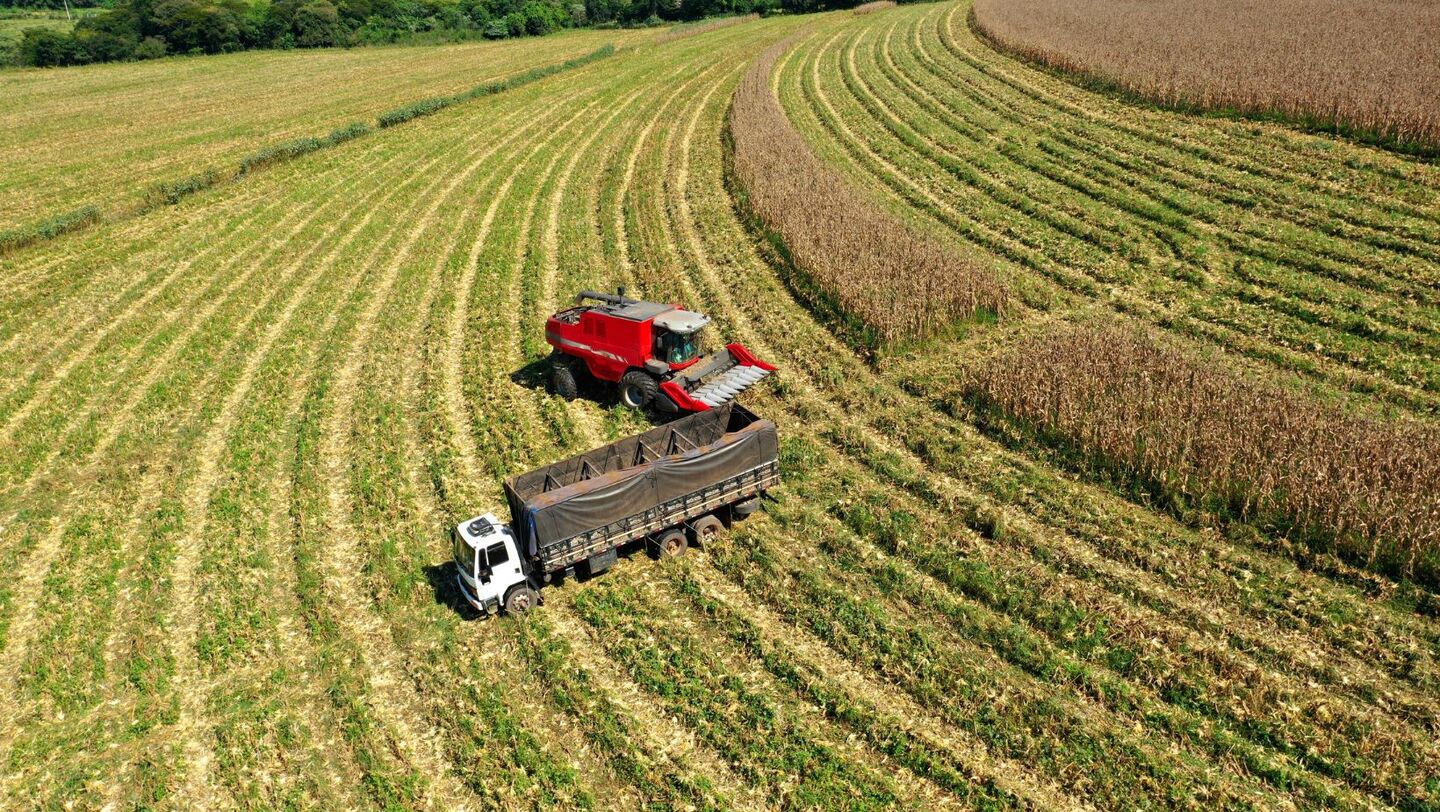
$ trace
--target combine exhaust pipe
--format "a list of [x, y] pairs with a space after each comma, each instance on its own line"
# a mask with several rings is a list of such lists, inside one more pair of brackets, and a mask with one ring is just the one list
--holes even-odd
[[630, 304], [639, 301], [625, 297], [625, 288], [622, 286], [617, 289], [617, 293], [613, 294], [584, 290], [578, 293], [575, 298], [576, 304], [583, 304], [587, 299], [617, 305]]

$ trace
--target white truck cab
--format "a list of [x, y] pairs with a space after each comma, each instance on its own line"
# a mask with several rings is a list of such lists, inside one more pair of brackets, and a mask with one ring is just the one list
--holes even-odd
[[478, 611], [488, 614], [498, 612], [502, 604], [511, 613], [520, 614], [538, 603], [538, 594], [533, 588], [526, 573], [527, 567], [519, 552], [512, 529], [491, 512], [458, 524], [454, 532], [454, 558], [458, 573], [458, 581], [465, 599]]

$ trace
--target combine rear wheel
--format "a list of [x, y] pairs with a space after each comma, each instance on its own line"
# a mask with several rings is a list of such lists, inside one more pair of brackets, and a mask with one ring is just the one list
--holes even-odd
[[578, 395], [578, 383], [574, 363], [567, 357], [557, 353], [551, 358], [551, 388], [553, 393], [568, 401], [575, 399]]
[[624, 375], [619, 384], [621, 401], [628, 407], [636, 409], [645, 409], [653, 402], [658, 392], [658, 385], [654, 378], [644, 372], [633, 370]]

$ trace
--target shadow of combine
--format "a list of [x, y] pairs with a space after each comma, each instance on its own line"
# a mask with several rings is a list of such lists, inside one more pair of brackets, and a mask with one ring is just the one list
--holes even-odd
[[[553, 393], [550, 385], [551, 363], [548, 356], [531, 361], [510, 374], [511, 381], [520, 386], [548, 394]], [[588, 401], [606, 409], [611, 409], [620, 405], [619, 393], [614, 385], [601, 382], [587, 374], [577, 376], [578, 400]], [[685, 416], [687, 413], [671, 413], [648, 407], [643, 414], [653, 425], [662, 425]]]

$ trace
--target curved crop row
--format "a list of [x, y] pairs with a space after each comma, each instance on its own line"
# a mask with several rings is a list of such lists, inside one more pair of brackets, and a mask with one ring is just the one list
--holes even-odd
[[1142, 7], [1106, 0], [1078, 4], [1044, 0], [975, 0], [974, 21], [979, 30], [1001, 46], [1028, 59], [1078, 75], [1095, 84], [1107, 84], [1170, 107], [1281, 117], [1321, 129], [1353, 133], [1408, 149], [1440, 149], [1440, 113], [1434, 105], [1433, 88], [1440, 82], [1433, 33], [1440, 25], [1440, 15], [1431, 4], [1357, 4], [1343, 0], [1251, 3], [1240, 0], [1198, 8], [1181, 2], [1152, 3]]
[[1301, 535], [1373, 567], [1440, 585], [1440, 431], [1432, 425], [1352, 417], [1266, 384], [1247, 380], [1148, 336], [1116, 327], [1089, 329], [1071, 326], [1020, 340], [978, 372], [972, 387], [976, 397], [1001, 420], [1012, 420], [1075, 448], [1125, 477], [1135, 476], [1169, 500], [1208, 506], [1246, 520], [1279, 521]]
[[775, 62], [789, 45], [775, 45], [753, 64], [735, 94], [728, 130], [733, 141], [735, 174], [755, 215], [784, 242], [780, 248], [806, 278], [809, 296], [857, 319], [883, 343], [926, 336], [957, 320], [1002, 310], [1006, 293], [984, 267], [911, 230], [907, 225], [878, 210], [818, 159], [789, 124], [771, 88], [770, 77]]
[[1439, 236], [1430, 207], [1418, 204], [1440, 183], [1429, 168], [1387, 154], [1270, 128], [1260, 146], [1247, 125], [1223, 125], [1125, 105], [1081, 90], [997, 55], [969, 34], [962, 5], [907, 10], [855, 23], [809, 43], [780, 79], [782, 100], [821, 152], [854, 166], [863, 179], [899, 205], [1001, 260], [999, 267], [1024, 301], [1041, 309], [1062, 309], [1087, 299], [1341, 387], [1372, 392], [1420, 411], [1434, 409], [1437, 381], [1427, 357], [1437, 350], [1432, 284], [1440, 275]]
[[[920, 808], [1066, 808], [1100, 804], [1222, 808], [1434, 805], [1438, 623], [1352, 570], [1303, 568], [1264, 545], [1198, 531], [1010, 448], [972, 426], [957, 373], [1009, 335], [1010, 324], [919, 344], [877, 366], [856, 354], [792, 290], [737, 213], [729, 191], [725, 136], [732, 94], [758, 55], [808, 22], [816, 31], [775, 62], [786, 95], [792, 67], [837, 31], [946, 13], [944, 6], [877, 14], [765, 19], [643, 49], [284, 164], [246, 183], [10, 257], [28, 276], [0, 289], [0, 304], [22, 320], [0, 332], [3, 414], [20, 455], [0, 485], [0, 547], [12, 634], [0, 648], [2, 788], [11, 805], [219, 805], [348, 807], [737, 808], [885, 802]], [[447, 533], [460, 519], [503, 505], [502, 478], [640, 429], [645, 419], [605, 401], [561, 401], [539, 385], [544, 317], [580, 289], [620, 286], [709, 313], [711, 338], [742, 341], [782, 369], [745, 403], [780, 424], [787, 482], [762, 512], [683, 561], [623, 560], [606, 576], [550, 587], [536, 616], [471, 622], [457, 608]]]

